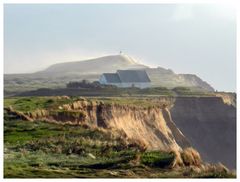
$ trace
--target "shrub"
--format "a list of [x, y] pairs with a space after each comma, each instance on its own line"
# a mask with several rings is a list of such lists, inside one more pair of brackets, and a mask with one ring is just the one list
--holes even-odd
[[49, 99], [45, 102], [48, 104], [54, 103], [54, 100], [53, 99]]
[[154, 167], [158, 167], [163, 168], [170, 167], [173, 161], [174, 161], [175, 155], [172, 153], [157, 151], [152, 151], [150, 152], [145, 152], [141, 155], [141, 159], [140, 159], [142, 164], [144, 164], [148, 166]]
[[194, 149], [190, 147], [185, 149], [184, 149], [182, 153], [181, 154], [182, 159], [184, 164], [187, 166], [191, 166], [192, 165], [197, 166], [201, 165], [202, 161], [199, 153]]

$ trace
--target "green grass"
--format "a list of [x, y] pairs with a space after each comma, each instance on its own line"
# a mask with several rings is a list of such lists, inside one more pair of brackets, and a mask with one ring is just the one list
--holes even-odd
[[172, 97], [160, 96], [156, 97], [147, 97], [141, 96], [143, 97], [89, 97], [89, 100], [95, 101], [102, 102], [105, 104], [110, 104], [108, 105], [115, 104], [122, 106], [146, 108], [153, 107], [157, 107], [161, 106], [162, 103], [164, 103], [168, 105], [171, 105], [173, 101], [174, 98]]
[[[204, 177], [229, 177], [234, 178], [235, 176], [230, 174], [215, 172], [200, 174], [195, 173], [187, 169], [171, 170], [169, 166], [174, 158], [174, 154], [158, 151], [148, 151], [142, 152], [136, 147], [125, 145], [123, 140], [101, 131], [80, 127], [82, 126], [73, 126], [52, 124], [39, 121], [37, 122], [30, 122], [18, 120], [4, 120], [4, 177], [7, 178], [91, 178], [135, 178], [144, 177], [155, 178]], [[140, 154], [140, 164], [132, 163], [134, 162]]]
[[[15, 96], [20, 94], [22, 96], [45, 96], [56, 95], [87, 96], [146, 96], [150, 95], [159, 96], [202, 96], [209, 95], [209, 92], [207, 92], [203, 89], [199, 87], [192, 87], [191, 88], [192, 84], [174, 84], [165, 82], [162, 84], [156, 84], [158, 85], [153, 84], [154, 87], [141, 89], [139, 88], [117, 88], [113, 87], [101, 88], [86, 88], [82, 89], [66, 88], [66, 85], [63, 84], [63, 80], [60, 80], [51, 84], [47, 82], [46, 83], [32, 82], [26, 82], [17, 84], [10, 81], [6, 81], [4, 86], [4, 90], [5, 96]], [[174, 85], [182, 85], [182, 87], [178, 87], [174, 88]]]
[[[5, 121], [4, 126], [4, 176], [8, 178], [17, 177], [82, 177], [111, 177], [111, 176], [115, 177], [115, 173], [111, 173], [111, 171], [118, 171], [122, 170], [131, 171], [133, 166], [131, 166], [129, 162], [135, 159], [137, 153], [139, 153], [139, 148], [125, 145], [123, 140], [117, 137], [112, 136], [108, 133], [97, 130], [89, 129], [79, 126], [59, 125], [42, 122], [29, 122], [17, 120], [15, 121], [11, 120], [9, 121]], [[129, 177], [136, 177], [137, 175], [130, 172]], [[95, 159], [90, 157], [89, 153], [96, 157]], [[134, 169], [139, 168], [136, 165]], [[122, 174], [118, 174], [120, 178]], [[127, 177], [123, 175], [122, 177]]]
[[[69, 99], [68, 99], [53, 97], [23, 97], [5, 98], [4, 101], [4, 107], [8, 107], [10, 106], [15, 110], [25, 112], [30, 112], [38, 109], [42, 109], [51, 110], [51, 114], [56, 113], [61, 114], [67, 116], [67, 115], [76, 116], [76, 117], [80, 116], [84, 117], [84, 113], [80, 113], [79, 111], [75, 112], [76, 111], [67, 111], [59, 110], [59, 106], [63, 105], [64, 104], [70, 104], [74, 102], [75, 101], [81, 100], [82, 98], [74, 96]], [[161, 100], [163, 104], [165, 102], [169, 104], [170, 104], [172, 97], [167, 97], [163, 96], [161, 97], [86, 97], [85, 99], [90, 102], [95, 101], [99, 102], [103, 102], [105, 104], [114, 104], [126, 106], [139, 107], [147, 108], [150, 107], [159, 106], [159, 100]]]
[[189, 97], [194, 96], [198, 97], [203, 96], [214, 96], [213, 92], [211, 92], [205, 91], [200, 88], [190, 87], [176, 87], [171, 90], [175, 93], [176, 96], [191, 96]]
[[141, 163], [142, 163], [149, 166], [154, 167], [162, 167], [160, 168], [170, 167], [172, 163], [173, 162], [175, 157], [173, 153], [164, 152], [158, 151], [152, 151], [150, 152], [146, 152], [142, 154], [141, 159]]
[[[106, 97], [85, 97], [90, 101], [101, 101], [106, 104], [110, 104], [115, 103], [115, 104], [131, 106], [138, 107], [144, 107], [146, 108], [154, 106], [159, 106], [159, 99], [162, 103], [164, 99], [167, 103], [177, 95], [180, 96], [197, 96], [195, 97], [204, 96], [211, 96], [211, 93], [198, 92], [192, 91], [188, 88], [181, 87], [173, 89], [173, 92], [165, 88], [159, 87], [157, 88], [150, 88], [142, 89], [132, 88], [126, 89], [120, 90], [122, 89], [116, 89], [122, 92], [123, 90], [124, 92], [122, 96]], [[40, 96], [36, 97], [10, 97], [4, 99], [4, 107], [9, 107], [10, 105], [13, 109], [24, 112], [29, 112], [33, 111], [37, 109], [58, 110], [58, 107], [64, 104], [74, 103], [72, 102], [79, 100], [79, 96], [73, 96], [69, 99], [51, 96], [40, 97]], [[137, 94], [128, 94], [128, 92], [135, 92], [136, 89], [140, 92]], [[107, 89], [104, 93], [108, 93]], [[79, 89], [79, 95], [81, 92]], [[163, 93], [168, 92], [165, 94]]]
[[[29, 122], [17, 120], [15, 121], [5, 121], [4, 126], [4, 145], [5, 149], [4, 162], [4, 177], [37, 177], [45, 176], [45, 177], [57, 175], [54, 171], [64, 169], [62, 176], [67, 178], [70, 174], [65, 171], [70, 171], [71, 177], [74, 177], [73, 173], [77, 170], [103, 169], [107, 169], [111, 167], [116, 167], [124, 165], [134, 158], [138, 147], [128, 147], [120, 138], [111, 136], [110, 134], [96, 130], [84, 128], [80, 126], [72, 126], [68, 125], [64, 126], [42, 122]], [[96, 156], [92, 159], [89, 155]], [[47, 173], [50, 171], [54, 173]]]
[[31, 140], [35, 140], [46, 136], [50, 137], [51, 136], [57, 135], [62, 133], [62, 129], [60, 129], [64, 126], [58, 125], [54, 125], [42, 122], [28, 122], [20, 121], [16, 120], [18, 121], [6, 121], [4, 125], [4, 140], [5, 144], [10, 144], [14, 145], [18, 144], [22, 144], [26, 142]]
[[25, 112], [37, 110], [35, 109], [57, 109], [58, 106], [72, 102], [72, 100], [64, 99], [65, 98], [49, 97], [13, 97], [15, 98], [10, 98], [4, 99], [4, 107], [8, 107], [11, 106], [16, 110]]

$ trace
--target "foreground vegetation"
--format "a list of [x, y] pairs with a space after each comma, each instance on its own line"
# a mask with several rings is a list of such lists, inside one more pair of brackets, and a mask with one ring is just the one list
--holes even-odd
[[[4, 177], [23, 177], [27, 178], [34, 177], [113, 177], [139, 176], [146, 168], [144, 165], [135, 166], [134, 169], [130, 161], [136, 159], [136, 156], [139, 154], [140, 150], [137, 146], [131, 145], [126, 145], [122, 139], [118, 137], [114, 137], [107, 133], [97, 130], [90, 129], [79, 126], [59, 125], [42, 122], [29, 122], [17, 120], [5, 121], [4, 130], [4, 141], [5, 145], [4, 152]], [[162, 159], [167, 159], [170, 165], [172, 158], [168, 158], [168, 154], [164, 154]], [[134, 170], [138, 171], [135, 175]]]
[[235, 177], [224, 172], [219, 172], [202, 174], [196, 173], [189, 168], [183, 169], [171, 169], [170, 166], [174, 159], [174, 155], [171, 153], [156, 151], [151, 152], [143, 151], [136, 145], [127, 145], [119, 136], [115, 137], [108, 133], [99, 130], [87, 128], [80, 126], [60, 125], [47, 123], [39, 121], [31, 122], [16, 120], [5, 120], [4, 125], [4, 178], [37, 178], [41, 177], [48, 178], [72, 178], [76, 177], [85, 178], [85, 177], [92, 178], [98, 177], [99, 178], [110, 177], [117, 178], [153, 177], [151, 178], [168, 177]]
[[[7, 178], [99, 178], [130, 178], [147, 177], [152, 178], [207, 177], [235, 177], [235, 175], [224, 170], [215, 169], [203, 172], [196, 171], [191, 165], [191, 161], [186, 152], [183, 158], [186, 166], [177, 168], [173, 168], [173, 164], [176, 158], [174, 152], [152, 151], [148, 151], [138, 143], [133, 141], [129, 142], [121, 133], [111, 131], [98, 128], [92, 128], [86, 125], [81, 125], [57, 124], [41, 121], [34, 121], [34, 122], [19, 120], [19, 118], [5, 111], [4, 114], [4, 177]], [[70, 103], [83, 98], [75, 97], [22, 97], [18, 98], [10, 98], [4, 100], [4, 107], [13, 107], [15, 110], [25, 112], [33, 111], [37, 109], [57, 110], [60, 105]], [[109, 103], [125, 104], [129, 105], [142, 106], [149, 102], [147, 99], [125, 98], [117, 98], [87, 98], [88, 100]], [[154, 101], [149, 103], [155, 105]]]

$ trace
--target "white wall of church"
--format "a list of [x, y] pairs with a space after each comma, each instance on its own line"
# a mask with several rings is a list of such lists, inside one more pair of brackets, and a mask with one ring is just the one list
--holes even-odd
[[134, 87], [143, 88], [147, 88], [151, 86], [151, 84], [147, 82], [131, 82], [129, 83], [122, 83], [121, 87], [127, 88], [128, 87]]
[[106, 80], [104, 75], [101, 75], [99, 80], [100, 84], [108, 84]]

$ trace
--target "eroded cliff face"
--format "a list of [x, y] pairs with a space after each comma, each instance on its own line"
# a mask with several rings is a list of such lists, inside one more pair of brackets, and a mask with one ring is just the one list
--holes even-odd
[[175, 102], [173, 106], [170, 110], [173, 119], [175, 123], [187, 138], [190, 142], [192, 146], [198, 150], [202, 157], [204, 161], [215, 163], [220, 162], [222, 163], [231, 169], [236, 169], [236, 112], [235, 103], [231, 101], [227, 95], [219, 97], [202, 97], [198, 98], [194, 97], [184, 98], [176, 98]]
[[166, 97], [160, 100], [154, 101], [158, 103], [153, 106], [149, 107], [122, 105], [114, 103], [108, 104], [101, 101], [93, 101], [84, 99], [60, 106], [56, 109], [52, 110], [36, 110], [32, 112], [21, 113], [9, 107], [8, 111], [19, 116], [21, 118], [32, 121], [35, 120], [41, 120], [52, 121], [60, 123], [79, 124], [85, 124], [94, 127], [99, 127], [114, 131], [119, 131], [125, 137], [134, 141], [138, 141], [148, 149], [153, 150], [174, 151], [178, 154], [184, 149], [192, 146], [197, 149], [204, 161], [215, 163], [220, 162], [232, 169], [236, 169], [236, 112], [235, 103], [231, 103], [234, 99], [225, 96], [219, 97], [184, 97], [170, 98]]
[[60, 106], [58, 111], [54, 111], [38, 110], [31, 112], [26, 113], [27, 117], [30, 117], [32, 121], [37, 119], [51, 121], [62, 122], [76, 124], [85, 124], [96, 127], [100, 127], [111, 130], [118, 130], [128, 138], [138, 141], [144, 145], [148, 149], [152, 150], [175, 151], [181, 151], [183, 148], [191, 146], [189, 142], [186, 138], [173, 122], [169, 111], [167, 106], [163, 104], [159, 104], [159, 107], [137, 107], [125, 105], [111, 104], [105, 104], [102, 102], [96, 102], [78, 101], [71, 104], [67, 104]]
[[160, 108], [134, 108], [123, 106], [116, 106], [114, 105], [110, 106], [106, 106], [102, 105], [100, 110], [98, 119], [97, 121], [99, 126], [115, 129], [121, 130], [125, 133], [127, 137], [137, 140], [139, 140], [146, 145], [148, 149], [163, 150], [176, 150], [178, 151], [182, 149], [182, 147], [190, 146], [189, 142], [181, 132], [176, 126], [171, 119], [170, 113], [166, 107]]

